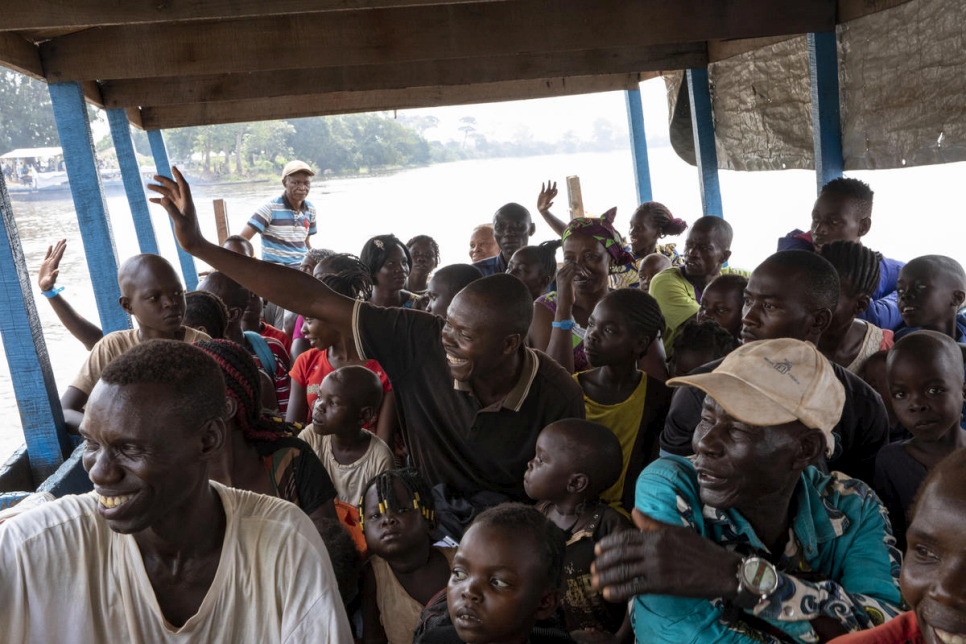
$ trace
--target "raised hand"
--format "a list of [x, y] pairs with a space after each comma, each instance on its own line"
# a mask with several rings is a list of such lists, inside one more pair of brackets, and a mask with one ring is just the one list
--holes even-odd
[[155, 175], [154, 179], [159, 184], [147, 184], [149, 189], [162, 196], [149, 200], [164, 207], [172, 221], [176, 236], [181, 247], [193, 255], [206, 242], [201, 232], [195, 207], [192, 197], [190, 187], [182, 174], [176, 167], [172, 167], [173, 180], [160, 175]]
[[556, 185], [556, 182], [547, 181], [546, 184], [541, 183], [541, 191], [538, 196], [537, 203], [537, 210], [542, 213], [549, 211], [553, 204], [553, 199], [555, 199], [558, 193]]
[[56, 279], [59, 274], [59, 264], [64, 254], [66, 247], [66, 240], [63, 239], [48, 247], [45, 257], [41, 264], [38, 276], [38, 285], [42, 291], [49, 291], [53, 289], [56, 283]]

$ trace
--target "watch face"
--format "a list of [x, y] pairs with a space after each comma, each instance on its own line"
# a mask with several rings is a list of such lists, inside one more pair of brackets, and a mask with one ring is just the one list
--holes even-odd
[[760, 594], [770, 594], [777, 586], [778, 579], [776, 569], [770, 563], [763, 559], [756, 557], [751, 557], [744, 561], [742, 569], [743, 580], [746, 586], [753, 589]]

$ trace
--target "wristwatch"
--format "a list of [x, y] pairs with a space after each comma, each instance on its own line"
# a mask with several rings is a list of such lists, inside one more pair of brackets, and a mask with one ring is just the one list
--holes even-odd
[[736, 606], [743, 609], [751, 609], [761, 602], [767, 599], [769, 595], [775, 591], [778, 585], [779, 576], [776, 567], [768, 561], [758, 556], [747, 556], [740, 562], [737, 574], [738, 586], [737, 595], [732, 603]]

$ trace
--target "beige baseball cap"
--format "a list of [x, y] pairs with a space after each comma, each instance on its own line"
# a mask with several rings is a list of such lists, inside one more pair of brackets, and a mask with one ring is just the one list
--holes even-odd
[[728, 414], [741, 422], [755, 426], [774, 426], [799, 420], [807, 427], [822, 430], [830, 454], [834, 448], [832, 430], [840, 420], [845, 402], [845, 390], [829, 362], [812, 343], [786, 338], [751, 342], [740, 347], [729, 354], [713, 372], [674, 378], [666, 382], [670, 386], [691, 385], [705, 392], [721, 405]]
[[299, 160], [291, 161], [285, 165], [282, 175], [282, 179], [283, 179], [292, 174], [299, 172], [304, 172], [311, 176], [316, 175], [309, 165]]

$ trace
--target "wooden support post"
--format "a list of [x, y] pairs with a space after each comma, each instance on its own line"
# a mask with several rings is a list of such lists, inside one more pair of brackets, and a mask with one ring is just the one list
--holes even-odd
[[54, 116], [62, 148], [76, 214], [84, 247], [102, 329], [105, 333], [130, 328], [130, 319], [118, 303], [120, 292], [117, 282], [118, 267], [115, 246], [108, 216], [108, 211], [99, 176], [85, 98], [81, 84], [76, 82], [48, 83]]
[[119, 108], [106, 111], [111, 130], [111, 134], [127, 198], [130, 208], [141, 253], [159, 254], [158, 244], [152, 224], [141, 178], [139, 166], [134, 148], [126, 111]]
[[644, 203], [652, 200], [652, 190], [649, 169], [648, 152], [640, 89], [625, 90], [626, 106], [631, 146], [631, 153], [634, 169], [638, 203]]
[[218, 245], [223, 245], [226, 239], [230, 234], [229, 228], [227, 207], [224, 199], [217, 199], [213, 201], [218, 241]]
[[[147, 133], [158, 174], [172, 179], [171, 168], [161, 130], [149, 130]], [[183, 277], [187, 290], [195, 290], [198, 283], [198, 277], [193, 258], [175, 242]], [[173, 223], [171, 223], [172, 235], [174, 232]]]
[[826, 183], [842, 176], [844, 167], [841, 134], [837, 53], [837, 40], [835, 31], [807, 34], [811, 90], [813, 141], [817, 187], [818, 193]]
[[[27, 267], [5, 182], [0, 175], [0, 332], [24, 432], [32, 478], [36, 487], [53, 474], [71, 451], [71, 444], [65, 428], [63, 414], [34, 298], [33, 282]], [[116, 285], [116, 275], [112, 282]]]
[[712, 106], [710, 96], [707, 68], [687, 69], [687, 79], [690, 103], [695, 153], [699, 175], [703, 212], [704, 216], [714, 216], [723, 217], [723, 212], [718, 173], [718, 164], [715, 143]]
[[582, 199], [579, 176], [568, 176], [566, 179], [568, 194], [568, 200], [570, 211], [570, 215], [571, 219], [584, 217], [584, 213]]

